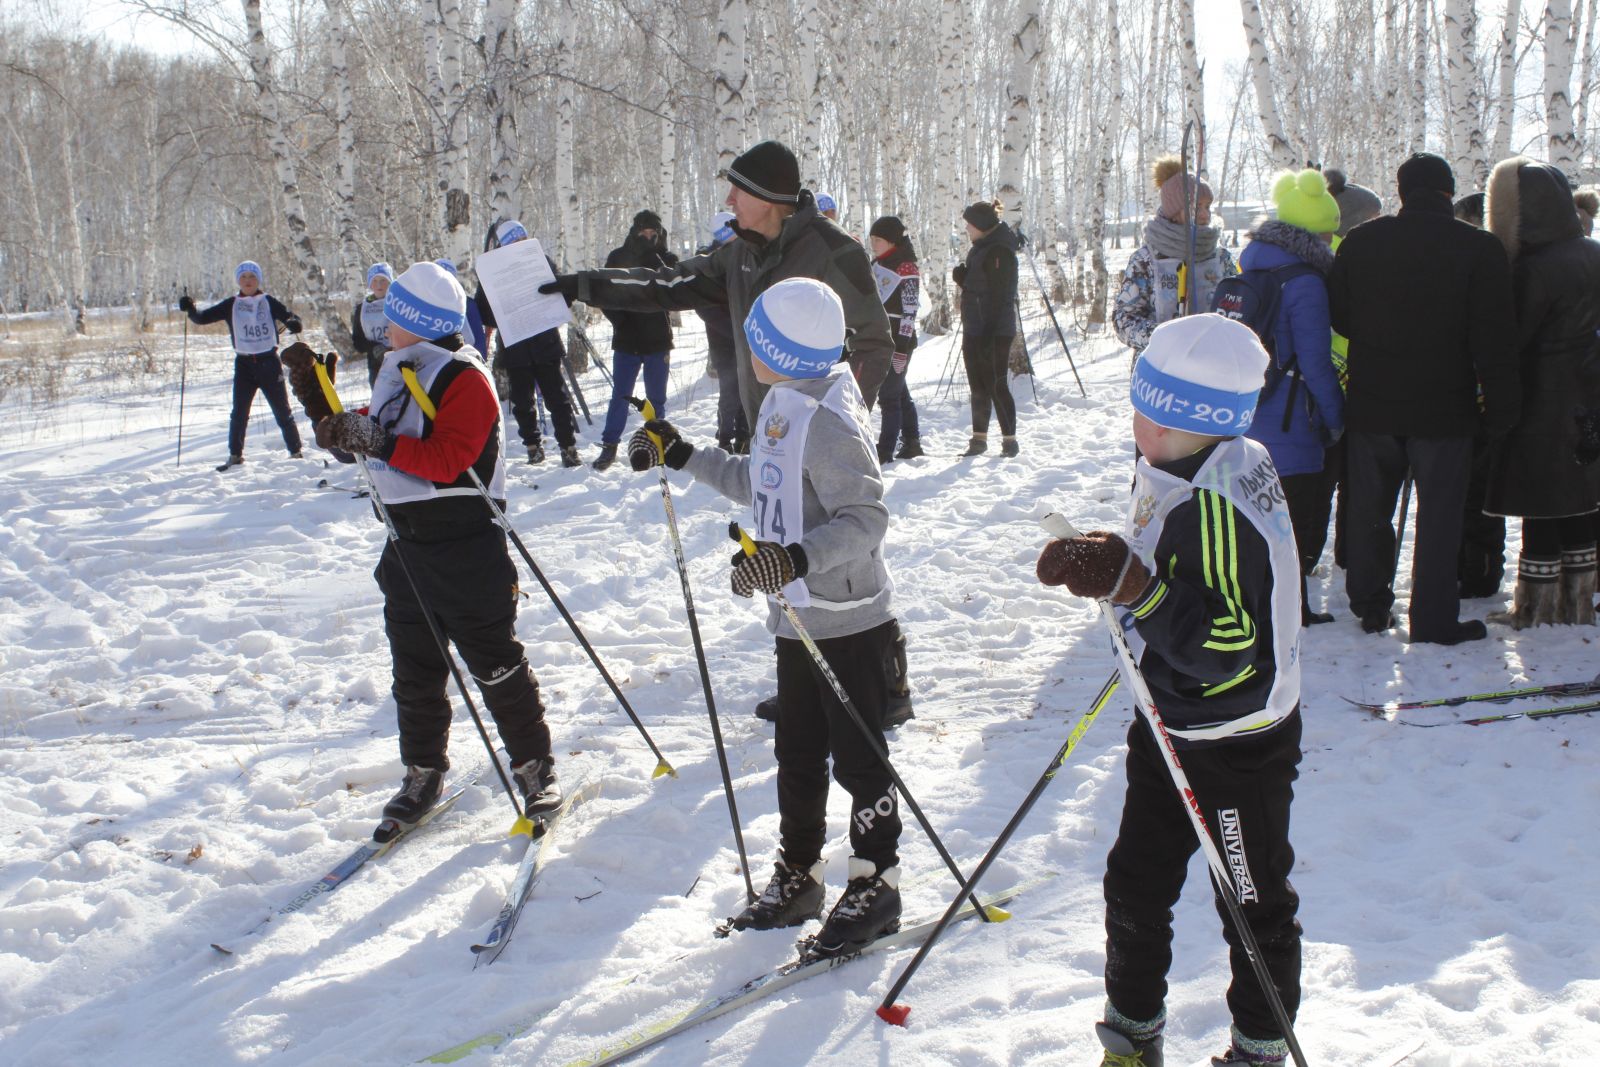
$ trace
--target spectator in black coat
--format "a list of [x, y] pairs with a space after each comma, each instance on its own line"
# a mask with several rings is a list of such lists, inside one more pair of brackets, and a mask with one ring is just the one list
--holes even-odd
[[964, 333], [962, 350], [970, 388], [973, 431], [965, 456], [976, 456], [986, 451], [991, 409], [998, 418], [1003, 436], [1003, 455], [1018, 455], [1016, 408], [1009, 384], [1009, 353], [1018, 328], [1016, 312], [1018, 274], [1016, 234], [999, 218], [999, 203], [977, 202], [962, 212], [972, 244], [965, 263], [954, 268], [953, 278], [961, 290], [960, 308]]
[[1555, 167], [1516, 156], [1497, 165], [1490, 180], [1487, 227], [1504, 244], [1511, 261], [1517, 328], [1515, 353], [1522, 385], [1520, 418], [1492, 451], [1485, 511], [1493, 515], [1522, 517], [1522, 542], [1512, 612], [1489, 617], [1519, 629], [1543, 623], [1593, 624], [1597, 544], [1592, 521], [1600, 495], [1600, 464], [1578, 462], [1581, 422], [1576, 416], [1600, 402], [1600, 245], [1586, 238], [1566, 176]]
[[1418, 153], [1398, 169], [1399, 213], [1362, 224], [1342, 241], [1328, 282], [1332, 328], [1349, 339], [1349, 382], [1345, 413], [1348, 442], [1348, 596], [1366, 631], [1374, 633], [1392, 627], [1395, 534], [1391, 522], [1400, 488], [1409, 467], [1418, 495], [1409, 631], [1412, 641], [1452, 644], [1486, 636], [1483, 622], [1460, 622], [1456, 563], [1475, 432], [1481, 427], [1490, 438], [1502, 437], [1516, 423], [1520, 391], [1514, 360], [1515, 329], [1509, 264], [1503, 246], [1492, 235], [1457, 220], [1453, 213], [1454, 176], [1442, 157]]
[[[602, 449], [594, 465], [596, 470], [605, 470], [614, 463], [627, 420], [633, 388], [642, 370], [646, 395], [658, 418], [665, 418], [669, 357], [673, 345], [672, 324], [666, 311], [625, 310], [608, 308], [604, 312], [613, 327], [612, 392], [602, 435]], [[604, 267], [661, 269], [676, 267], [679, 259], [666, 249], [666, 233], [659, 215], [644, 209], [635, 215], [624, 243], [609, 253]]]
[[[708, 346], [708, 373], [718, 382], [718, 417], [717, 440], [718, 447], [733, 454], [747, 454], [749, 447], [750, 433], [740, 394], [734, 324], [728, 307], [725, 303], [694, 308], [705, 327]], [[737, 239], [732, 224], [737, 220], [732, 212], [722, 211], [712, 217], [712, 242], [697, 253], [702, 256], [710, 255], [723, 246]]]

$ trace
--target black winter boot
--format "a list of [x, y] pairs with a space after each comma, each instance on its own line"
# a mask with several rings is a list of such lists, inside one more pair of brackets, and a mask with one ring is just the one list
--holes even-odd
[[903, 439], [901, 446], [895, 454], [895, 459], [909, 459], [923, 457], [925, 453], [920, 443], [920, 437], [909, 437]]
[[233, 467], [238, 466], [243, 464], [244, 460], [243, 456], [239, 454], [231, 454], [226, 461], [215, 468], [219, 472], [225, 471]]
[[618, 452], [618, 444], [608, 443], [603, 445], [600, 453], [592, 467], [598, 471], [604, 471], [608, 469], [615, 463]]
[[756, 717], [766, 722], [776, 722], [778, 715], [778, 699], [775, 695], [758, 702], [755, 711]]
[[403, 780], [401, 789], [383, 808], [383, 817], [405, 825], [413, 825], [436, 804], [442, 792], [443, 772], [433, 768], [414, 766], [408, 766]]
[[987, 434], [974, 433], [970, 439], [966, 451], [962, 454], [963, 458], [984, 454], [987, 450]]
[[557, 810], [563, 802], [552, 760], [546, 759], [534, 759], [512, 768], [512, 777], [523, 795], [525, 816], [531, 817]]
[[773, 929], [800, 925], [820, 915], [824, 894], [822, 879], [825, 862], [820, 860], [809, 868], [791, 868], [781, 857], [775, 861], [773, 876], [759, 897], [728, 923], [732, 930], [754, 929], [759, 930]]
[[1005, 457], [1017, 457], [1021, 451], [1017, 437], [1013, 436], [1006, 436], [1002, 438], [1002, 455]]
[[1100, 1022], [1095, 1024], [1095, 1032], [1105, 1052], [1100, 1067], [1164, 1067], [1163, 1036], [1158, 1031], [1153, 1037], [1143, 1040], [1136, 1040], [1125, 1035], [1106, 1023]]
[[527, 458], [530, 465], [539, 465], [545, 463], [546, 455], [542, 442], [536, 442], [527, 448]]
[[875, 863], [852, 855], [849, 861], [849, 883], [809, 948], [809, 955], [824, 957], [848, 955], [858, 952], [873, 941], [899, 930], [901, 915], [901, 899], [898, 889], [899, 867], [892, 867], [878, 872]]
[[583, 466], [583, 462], [576, 446], [576, 445], [563, 447], [559, 450], [563, 467], [568, 468], [575, 468]]

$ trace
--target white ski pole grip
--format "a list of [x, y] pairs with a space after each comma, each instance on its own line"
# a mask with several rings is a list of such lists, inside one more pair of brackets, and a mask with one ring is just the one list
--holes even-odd
[[1076, 527], [1064, 516], [1056, 512], [1050, 512], [1039, 519], [1039, 525], [1053, 537], [1060, 539], [1069, 539], [1082, 536]]

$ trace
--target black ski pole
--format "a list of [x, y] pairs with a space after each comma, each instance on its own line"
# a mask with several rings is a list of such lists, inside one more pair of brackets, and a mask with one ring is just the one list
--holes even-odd
[[608, 385], [614, 385], [614, 381], [610, 372], [601, 359], [597, 351], [588, 338], [585, 331], [574, 320], [571, 326], [574, 333], [582, 343], [589, 355], [592, 365], [601, 372]]
[[[690, 580], [664, 461], [664, 451], [659, 437], [652, 433], [651, 441], [663, 462], [657, 466], [663, 503], [681, 585], [692, 642], [695, 653], [729, 812], [736, 848], [747, 890], [747, 902], [753, 902], [756, 898], [742, 834], [741, 821], [737, 810], [733, 785], [718, 714], [716, 710], [707, 660], [694, 606]], [[632, 398], [631, 402], [640, 410], [647, 423], [657, 417], [651, 402]]]
[[[395, 550], [395, 557], [419, 606], [440, 654], [447, 665], [488, 753], [497, 775], [518, 817], [509, 833], [532, 836], [533, 825], [527, 817], [496, 751], [435, 616], [424, 597], [407, 561], [395, 524], [371, 476], [366, 457], [358, 452], [355, 457], [370, 491], [370, 497], [385, 526], [389, 540]], [[343, 408], [320, 357], [315, 366], [324, 393], [335, 414], [342, 412]]]
[[592, 427], [593, 421], [583, 393], [569, 364], [562, 358], [562, 369], [584, 416], [587, 425]]
[[[1159, 741], [1157, 745], [1207, 862], [1217, 895], [1223, 900], [1231, 922], [1297, 1067], [1308, 1067], [1278, 989], [1263, 959], [1254, 933], [1243, 914], [1237, 887], [1211, 835], [1195, 793], [1168, 738], [1167, 730], [1109, 599], [1101, 599], [1097, 602], [1121, 664], [1123, 674], [1133, 690], [1136, 709]], [[1078, 537], [1078, 531], [1062, 516], [1053, 512], [1042, 519], [1042, 526], [1053, 536], [1061, 538]]]
[[1114, 671], [1103, 686], [1092, 704], [1080, 719], [972, 874], [968, 878], [912, 959], [902, 971], [876, 1011], [879, 1017], [895, 1025], [904, 1025], [911, 1008], [894, 1002], [959, 911], [963, 902], [987, 872], [1075, 748], [1118, 687], [1121, 674]]
[[1023, 351], [1024, 356], [1025, 372], [1029, 378], [1034, 401], [1037, 402], [1036, 376], [1027, 343], [1026, 330], [1023, 319], [1019, 293], [1015, 300], [1015, 304], [1018, 326], [1018, 335]]
[[1058, 320], [1052, 303], [1049, 298], [1042, 275], [1039, 270], [1029, 242], [1019, 234], [1019, 240], [1027, 254], [1032, 272], [1040, 289], [1041, 296], [1053, 326], [1067, 358], [1082, 397], [1086, 397], [1086, 393], [1069, 346]]
[[[781, 592], [772, 594], [839, 702], [886, 770], [895, 786], [959, 885], [964, 883], [966, 879], [895, 769], [883, 744], [871, 731], [787, 597]], [[730, 537], [741, 545], [747, 556], [755, 553], [755, 542], [734, 521], [729, 528]], [[1001, 917], [980, 902], [974, 894], [968, 892], [967, 897], [984, 922], [994, 922]]]
[[657, 746], [637, 713], [601, 661], [593, 647], [516, 532], [504, 510], [496, 502], [474, 469], [469, 466], [468, 471], [473, 483], [490, 508], [497, 522], [505, 532], [591, 661], [658, 761], [652, 779], [666, 774], [677, 778], [677, 773]]
[[934, 401], [939, 402], [953, 387], [955, 366], [960, 354], [960, 341], [964, 323], [958, 319], [952, 342], [950, 355], [949, 355], [937, 389], [935, 393]]
[[[182, 339], [182, 351], [180, 368], [180, 405], [177, 440], [176, 466], [181, 466], [181, 459], [186, 389], [187, 341], [189, 320], [187, 312], [183, 311]], [[187, 285], [183, 290], [183, 296], [188, 297]]]

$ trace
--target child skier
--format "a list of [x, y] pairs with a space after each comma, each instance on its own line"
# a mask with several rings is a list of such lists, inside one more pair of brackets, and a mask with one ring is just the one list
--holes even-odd
[[216, 468], [220, 471], [242, 464], [245, 434], [256, 391], [265, 394], [291, 458], [301, 458], [302, 441], [288, 399], [277, 349], [279, 323], [291, 333], [300, 334], [302, 321], [278, 300], [262, 291], [263, 272], [257, 262], [243, 261], [236, 268], [237, 293], [201, 311], [187, 294], [180, 297], [179, 306], [194, 324], [205, 325], [225, 320], [236, 352], [227, 460]]
[[388, 344], [387, 338], [388, 322], [383, 311], [387, 289], [393, 278], [393, 268], [386, 262], [378, 262], [371, 265], [366, 273], [367, 292], [362, 301], [356, 305], [352, 316], [351, 329], [355, 350], [365, 358], [370, 386], [375, 380]]
[[432, 261], [413, 265], [390, 285], [385, 299], [389, 344], [368, 409], [330, 414], [316, 382], [308, 348], [288, 352], [295, 391], [316, 421], [316, 443], [336, 452], [365, 455], [376, 495], [387, 508], [400, 539], [387, 541], [374, 576], [385, 597], [384, 620], [390, 647], [404, 777], [402, 788], [384, 809], [384, 817], [409, 826], [436, 804], [449, 763], [446, 750], [451, 719], [447, 666], [423, 613], [430, 612], [462, 657], [499, 729], [530, 816], [554, 810], [561, 804], [540, 690], [515, 633], [517, 575], [496, 517], [471, 480], [475, 471], [501, 508], [505, 497], [504, 445], [499, 403], [486, 366], [460, 335], [467, 322], [466, 295], [453, 275]]
[[[1040, 581], [1119, 605], [1132, 648], [1220, 851], [1228, 858], [1240, 902], [1291, 1021], [1298, 1007], [1301, 929], [1296, 917], [1298, 898], [1288, 879], [1295, 858], [1288, 839], [1292, 787], [1300, 757], [1299, 568], [1293, 533], [1280, 483], [1265, 448], [1239, 434], [1248, 431], [1269, 358], [1250, 329], [1216, 314], [1200, 314], [1158, 325], [1136, 364], [1132, 379], [1133, 435], [1140, 453], [1124, 534], [1100, 531], [1046, 545], [1037, 565]], [[1109, 855], [1105, 883], [1107, 941], [1105, 1021], [1096, 1026], [1107, 1065], [1160, 1067], [1173, 914], [1197, 840], [1149, 725], [1139, 716], [1128, 732], [1127, 791], [1118, 838]], [[1289, 1049], [1220, 900], [1233, 977], [1227, 998], [1233, 1021], [1231, 1046], [1213, 1065], [1281, 1065]]]
[[[811, 278], [780, 280], [757, 299], [744, 323], [756, 377], [769, 388], [760, 408], [749, 456], [693, 448], [669, 423], [655, 419], [630, 439], [629, 460], [638, 471], [664, 461], [647, 434], [659, 436], [667, 465], [707, 482], [733, 500], [753, 504], [756, 553], [735, 557], [731, 586], [738, 595], [784, 592], [880, 746], [889, 685], [884, 665], [892, 642], [891, 585], [881, 549], [889, 518], [868, 413], [849, 367], [838, 363], [846, 335], [843, 306], [831, 288]], [[734, 929], [768, 929], [798, 925], [821, 914], [829, 756], [836, 780], [851, 794], [849, 882], [812, 946], [817, 955], [847, 954], [898, 928], [901, 911], [897, 849], [902, 820], [889, 772], [848, 714], [773, 598], [767, 626], [776, 636], [778, 699], [776, 744], [780, 845], [774, 875], [761, 896], [730, 923]]]

